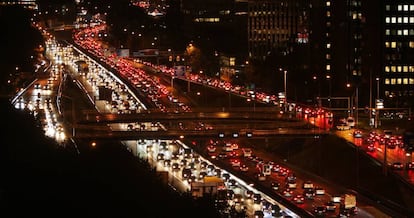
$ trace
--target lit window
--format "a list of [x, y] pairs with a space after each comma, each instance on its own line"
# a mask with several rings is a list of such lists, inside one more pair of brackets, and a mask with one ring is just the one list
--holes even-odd
[[385, 8], [386, 11], [390, 11], [390, 5], [386, 5]]
[[397, 72], [401, 72], [402, 71], [402, 67], [401, 66], [397, 66]]
[[408, 83], [408, 78], [403, 78], [403, 84], [407, 85]]
[[391, 19], [391, 23], [396, 23], [396, 17], [392, 17]]
[[397, 78], [397, 84], [402, 84], [402, 79], [401, 78]]
[[330, 17], [331, 15], [330, 11], [327, 11], [326, 14], [327, 17]]
[[390, 47], [390, 42], [385, 42], [385, 47], [388, 48]]
[[396, 48], [396, 42], [391, 42], [391, 48]]
[[390, 17], [386, 17], [385, 20], [386, 23], [390, 23]]
[[414, 72], [414, 66], [409, 66], [409, 70], [410, 74], [412, 72]]
[[402, 30], [397, 30], [397, 35], [400, 35], [398, 36], [402, 35]]
[[385, 66], [385, 72], [390, 72], [390, 67], [389, 66]]
[[357, 13], [353, 13], [352, 15], [352, 19], [355, 19], [353, 20], [357, 19], [358, 15], [357, 17]]
[[326, 59], [329, 60], [331, 59], [331, 55], [330, 54], [326, 54]]
[[327, 45], [326, 43], [326, 48], [329, 48], [327, 49], [331, 48], [331, 44], [329, 42]]
[[410, 41], [409, 43], [409, 47], [412, 48], [414, 48], [414, 41]]
[[395, 66], [391, 66], [391, 72], [396, 72], [396, 67]]
[[330, 1], [326, 1], [326, 6], [330, 7], [329, 6], [331, 5], [331, 2]]
[[386, 29], [385, 32], [386, 35], [390, 35], [390, 30], [388, 29]]
[[329, 64], [327, 65], [326, 66], [326, 70], [329, 71], [330, 71], [331, 68]]
[[404, 17], [403, 19], [403, 23], [407, 24], [408, 22], [409, 24], [409, 18], [408, 17]]
[[404, 29], [403, 31], [403, 35], [406, 36], [410, 33], [409, 32], [408, 29]]
[[403, 72], [408, 72], [408, 66], [403, 66]]
[[414, 84], [414, 78], [409, 78], [409, 84]]
[[395, 78], [391, 78], [391, 85], [395, 85], [396, 83], [396, 79]]
[[389, 85], [390, 83], [390, 79], [388, 78], [386, 78], [384, 82], [385, 84]]
[[409, 10], [409, 6], [408, 5], [404, 5], [404, 11], [408, 11]]
[[414, 5], [410, 5], [410, 11], [414, 11]]
[[397, 19], [397, 23], [402, 23], [402, 17], [398, 17]]
[[398, 11], [402, 11], [402, 5], [398, 5], [397, 8]]
[[414, 17], [410, 17], [410, 19], [409, 17], [410, 23], [414, 23]]

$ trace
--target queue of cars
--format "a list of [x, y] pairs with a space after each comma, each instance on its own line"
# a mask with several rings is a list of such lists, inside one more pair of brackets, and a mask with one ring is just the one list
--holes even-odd
[[[214, 173], [215, 176], [221, 176], [225, 180], [228, 187], [234, 187], [238, 185], [235, 179], [230, 178], [227, 174], [220, 174], [209, 165], [207, 167], [208, 170], [199, 172], [198, 174], [194, 173], [198, 167], [194, 165], [201, 160], [195, 159], [184, 151], [181, 158], [180, 154], [172, 153], [170, 159], [167, 154], [161, 155], [157, 155], [157, 161], [163, 161], [165, 166], [171, 166], [171, 169], [175, 171], [181, 171], [181, 177], [189, 183], [196, 181], [209, 173]], [[293, 195], [293, 189], [297, 189], [295, 176], [286, 168], [279, 166], [274, 166], [273, 163], [264, 163], [262, 159], [254, 155], [246, 149], [242, 154], [251, 161], [256, 162], [259, 167], [259, 171], [257, 174], [258, 181], [267, 181], [269, 176], [277, 171], [277, 176], [286, 177], [286, 187], [283, 191], [284, 195], [288, 197], [292, 197], [292, 201], [298, 204], [304, 203], [305, 195], [299, 194]], [[211, 147], [210, 157], [217, 157], [223, 159], [230, 157], [233, 158], [230, 162], [234, 168], [240, 169], [242, 165], [236, 158], [240, 156], [238, 144], [233, 143], [225, 143], [222, 149], [218, 154]], [[111, 60], [107, 63], [114, 68], [118, 69], [119, 71], [124, 77], [129, 78], [133, 77], [136, 73], [127, 61], [126, 63], [121, 59], [116, 59], [116, 61], [111, 62]], [[152, 102], [163, 111], [165, 108], [160, 104], [158, 99], [164, 95], [153, 93], [155, 90], [152, 90], [148, 95], [144, 95], [150, 97]], [[161, 87], [157, 86], [157, 83], [147, 86], [146, 81], [144, 84], [138, 79], [139, 84], [138, 85], [134, 83], [141, 91], [145, 93], [149, 92], [149, 87], [159, 87], [156, 90], [166, 90]], [[264, 203], [258, 198], [254, 198], [254, 202], [257, 204], [261, 201], [264, 210], [256, 210], [255, 215], [260, 216], [263, 212], [268, 210]], [[182, 103], [177, 105], [181, 107], [184, 111], [188, 111], [189, 108]], [[173, 103], [178, 103], [176, 99], [169, 96]], [[147, 147], [147, 152], [152, 151], [152, 147]], [[85, 45], [82, 40], [78, 40], [78, 43]], [[308, 197], [313, 194], [308, 193], [303, 193]], [[258, 96], [262, 93], [252, 93]], [[115, 57], [109, 57], [110, 59], [115, 60]], [[96, 44], [92, 43], [86, 46], [95, 45]], [[265, 97], [265, 99], [271, 99], [271, 97]], [[246, 173], [249, 169], [244, 168]], [[314, 188], [308, 188], [305, 190], [310, 190]], [[228, 88], [225, 84], [222, 86]], [[89, 49], [96, 47], [91, 46]], [[237, 202], [241, 202], [238, 199]]]
[[[325, 189], [309, 180], [304, 180], [301, 182], [293, 171], [280, 164], [270, 161], [266, 161], [254, 154], [251, 148], [241, 147], [239, 144], [231, 149], [230, 150], [231, 144], [237, 144], [236, 142], [226, 141], [208, 141], [205, 149], [208, 154], [218, 152], [226, 154], [219, 158], [223, 163], [228, 163], [235, 172], [240, 172], [247, 175], [247, 173], [256, 175], [256, 180], [263, 184], [270, 185], [270, 188], [277, 194], [287, 199], [300, 207], [305, 204], [314, 204], [312, 213], [317, 216], [322, 216], [327, 215], [331, 216], [337, 214], [345, 214], [345, 209], [341, 208], [345, 201], [335, 201], [327, 196]], [[356, 205], [355, 208], [348, 214], [353, 215], [357, 213]], [[248, 155], [245, 156], [243, 150], [249, 150]], [[324, 204], [314, 203], [324, 201], [326, 202]], [[236, 152], [236, 156], [229, 154]], [[252, 165], [255, 167], [248, 167]]]
[[179, 141], [169, 140], [141, 140], [137, 142], [137, 146], [155, 161], [154, 165], [161, 166], [163, 170], [171, 171], [173, 175], [178, 177], [191, 188], [195, 183], [206, 182], [206, 178], [210, 178], [215, 177], [221, 180], [214, 180], [221, 182], [218, 187], [215, 200], [217, 208], [224, 214], [231, 214], [246, 215], [247, 211], [253, 210], [252, 217], [279, 217], [288, 216], [288, 212], [282, 210], [279, 204], [266, 200], [262, 194], [240, 180], [229, 172], [216, 166], [206, 159], [194, 152], [194, 150], [186, 146]]

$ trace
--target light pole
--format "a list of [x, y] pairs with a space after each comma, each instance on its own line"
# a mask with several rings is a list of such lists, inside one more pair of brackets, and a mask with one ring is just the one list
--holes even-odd
[[329, 108], [333, 107], [331, 105], [332, 86], [331, 81], [331, 77], [330, 75], [326, 75], [326, 79], [328, 80], [329, 88], [328, 86], [329, 90], [328, 89], [329, 93], [328, 100]]
[[285, 113], [287, 110], [287, 102], [288, 104], [287, 99], [287, 70], [284, 70], [284, 86], [285, 102]]
[[[378, 126], [379, 118], [379, 110], [376, 106], [375, 122], [375, 128], [379, 127]], [[377, 88], [376, 92], [377, 90], [376, 103], [379, 99], [379, 82], [380, 78], [378, 76], [376, 79], [377, 84]]]
[[356, 92], [355, 103], [356, 113], [355, 124], [355, 128], [357, 128], [358, 124], [358, 116], [359, 118], [358, 109], [358, 96], [359, 98], [358, 94], [359, 96], [358, 91], [358, 84], [356, 87]]

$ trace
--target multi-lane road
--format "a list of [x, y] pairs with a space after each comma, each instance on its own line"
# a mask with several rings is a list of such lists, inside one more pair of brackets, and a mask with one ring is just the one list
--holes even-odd
[[[241, 163], [247, 166], [250, 170], [241, 172], [240, 167], [230, 165], [232, 158], [222, 158], [218, 160], [205, 153], [205, 148], [200, 150], [200, 155], [205, 156], [205, 160], [216, 163], [219, 168], [228, 170], [236, 175], [240, 175], [240, 177], [234, 177], [240, 182], [248, 185], [244, 188], [251, 189], [250, 182], [253, 181], [257, 187], [263, 187], [262, 191], [254, 190], [274, 200], [273, 204], [277, 204], [276, 199], [285, 203], [285, 205], [280, 204], [281, 207], [286, 207], [286, 204], [300, 211], [303, 210], [312, 214], [316, 205], [324, 205], [331, 200], [332, 195], [342, 193], [342, 190], [332, 190], [333, 188], [314, 179], [304, 178], [298, 175], [296, 181], [297, 188], [292, 188], [292, 196], [285, 196], [286, 192], [286, 174], [279, 173], [283, 163], [277, 163], [273, 160], [259, 156], [259, 151], [256, 159], [238, 158]], [[130, 110], [132, 107], [137, 112], [145, 111], [145, 107], [139, 100], [138, 93], [126, 88], [121, 80], [116, 78], [115, 74], [109, 72], [97, 63], [78, 51], [76, 56], [70, 49], [58, 49], [56, 44], [51, 43], [49, 49], [54, 48], [69, 69], [74, 71], [73, 77], [76, 81], [75, 82], [86, 94], [99, 112], [112, 112], [118, 114], [119, 110]], [[56, 116], [59, 112], [59, 107], [54, 111], [53, 107], [56, 97], [60, 96], [59, 83], [64, 73], [59, 67], [59, 63], [50, 68], [50, 78], [46, 78], [35, 82], [23, 93], [14, 101], [16, 105], [31, 107], [34, 102], [34, 109], [46, 109], [47, 113], [45, 122], [51, 125], [45, 125], [50, 133], [61, 138], [65, 138], [62, 126]], [[113, 92], [119, 92], [118, 98], [128, 101], [128, 108], [123, 108], [125, 104], [118, 104], [115, 112], [113, 105], [104, 102], [99, 99], [99, 94], [96, 87], [102, 84], [106, 84], [113, 88]], [[323, 187], [324, 194], [316, 195], [311, 199], [304, 200], [304, 203], [291, 201], [299, 194], [303, 194], [302, 184], [309, 180], [315, 186]], [[272, 161], [272, 170], [269, 175], [265, 176], [264, 181], [258, 181], [256, 168], [259, 164], [268, 163]], [[84, 60], [91, 66], [88, 75], [82, 75], [75, 67], [74, 63], [80, 59]], [[357, 217], [375, 217], [370, 213], [363, 207], [373, 207], [370, 205], [358, 202], [359, 209]], [[124, 132], [130, 132], [127, 124], [118, 128]], [[274, 190], [271, 185], [276, 182], [281, 185], [278, 190]], [[146, 126], [151, 126], [153, 122], [144, 122]], [[163, 130], [164, 124], [155, 130]], [[382, 214], [377, 209], [375, 215]], [[117, 130], [118, 127], [112, 127], [112, 130]], [[153, 156], [150, 160], [154, 163]], [[218, 150], [224, 149], [218, 146]], [[102, 81], [94, 80], [99, 78]], [[248, 213], [254, 212], [257, 208]]]

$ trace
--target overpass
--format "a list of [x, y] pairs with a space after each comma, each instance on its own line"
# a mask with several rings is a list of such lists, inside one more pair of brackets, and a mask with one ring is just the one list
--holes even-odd
[[78, 139], [101, 140], [128, 140], [151, 139], [157, 139], [166, 140], [190, 138], [192, 139], [219, 138], [231, 139], [244, 137], [247, 138], [260, 138], [281, 137], [288, 138], [292, 137], [297, 138], [317, 138], [329, 134], [329, 132], [321, 129], [311, 129], [289, 128], [282, 128], [274, 130], [257, 130], [247, 129], [205, 130], [202, 131], [198, 130], [170, 130], [148, 131], [115, 131], [111, 130], [103, 131], [77, 131], [75, 138]]
[[84, 112], [85, 116], [83, 119], [78, 119], [78, 124], [106, 123], [104, 124], [115, 123], [149, 122], [154, 121], [162, 122], [163, 121], [227, 121], [270, 122], [277, 122], [284, 123], [288, 126], [293, 126], [306, 125], [305, 121], [298, 119], [285, 117], [278, 113], [270, 112], [250, 112], [246, 111], [218, 112], [181, 112], [177, 113], [155, 112], [148, 111], [140, 113], [124, 114], [102, 113], [98, 113], [95, 111]]

